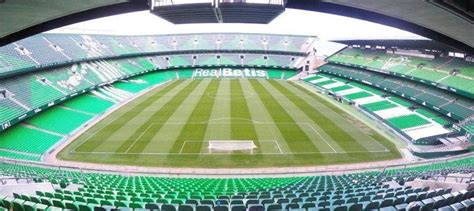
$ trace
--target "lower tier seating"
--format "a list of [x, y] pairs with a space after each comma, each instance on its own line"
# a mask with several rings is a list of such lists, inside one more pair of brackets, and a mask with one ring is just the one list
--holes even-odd
[[429, 123], [430, 122], [426, 120], [417, 115], [413, 114], [409, 115], [407, 115], [403, 116], [395, 117], [387, 119], [388, 122], [395, 127], [399, 129], [404, 129], [419, 126], [424, 125]]
[[356, 68], [337, 65], [325, 65], [319, 68], [320, 71], [362, 82], [364, 83], [380, 89], [385, 89], [390, 92], [395, 94], [412, 100], [431, 108], [439, 110], [448, 115], [458, 120], [463, 120], [471, 116], [474, 116], [474, 101], [463, 97], [452, 94], [442, 90], [425, 85], [378, 73]]
[[2, 132], [0, 140], [0, 149], [9, 151], [10, 152], [21, 152], [29, 155], [32, 154], [36, 155], [40, 155], [44, 153], [53, 145], [63, 138], [58, 135], [44, 132], [37, 129], [33, 128], [23, 125], [18, 125], [6, 131]]
[[114, 105], [113, 103], [99, 98], [94, 96], [90, 94], [84, 94], [83, 96], [77, 97], [74, 98], [63, 103], [63, 106], [75, 110], [94, 114], [98, 114], [103, 112], [107, 110], [109, 108]]
[[440, 115], [442, 114], [435, 114], [435, 111], [429, 111], [421, 106], [415, 106], [411, 103], [398, 97], [392, 96], [391, 93], [376, 89], [365, 84], [354, 81], [349, 81], [341, 77], [336, 76], [324, 73], [319, 73], [316, 75], [309, 75], [302, 80], [331, 92], [335, 95], [354, 103], [359, 107], [363, 109], [393, 128], [415, 144], [432, 144], [437, 143], [436, 138], [440, 136], [445, 135], [451, 132], [449, 128], [454, 122], [448, 118]]
[[[124, 176], [116, 174], [89, 173], [64, 169], [36, 167], [4, 163], [0, 165], [0, 176], [19, 178], [29, 178], [36, 182], [48, 181], [57, 187], [52, 191], [37, 191], [33, 194], [15, 192], [10, 196], [0, 196], [0, 207], [17, 210], [53, 209], [94, 210], [121, 209], [121, 210], [146, 209], [205, 211], [216, 210], [292, 210], [296, 209], [311, 210], [368, 210], [372, 209], [393, 210], [414, 210], [408, 207], [417, 207], [417, 210], [429, 210], [454, 207], [459, 207], [469, 211], [474, 205], [474, 190], [462, 190], [454, 191], [448, 188], [413, 187], [407, 184], [417, 179], [437, 178], [443, 175], [471, 173], [474, 171], [474, 158], [466, 158], [454, 161], [413, 167], [389, 169], [381, 172], [372, 171], [360, 173], [337, 175], [261, 178], [223, 178], [219, 179], [203, 178], [181, 178], [142, 176]], [[70, 184], [74, 184], [74, 189], [67, 188]]]
[[[118, 102], [111, 98], [97, 96], [90, 93], [85, 93], [46, 110], [26, 120], [22, 123], [14, 126], [0, 133], [0, 157], [4, 157], [14, 159], [39, 161], [44, 153], [65, 137], [81, 127], [83, 124], [106, 111]], [[122, 92], [127, 92], [131, 89], [135, 93], [176, 78], [176, 71], [157, 71], [133, 77], [126, 80], [117, 82], [108, 88], [107, 93], [112, 95], [113, 91], [122, 90]], [[102, 88], [98, 88], [99, 93]]]
[[70, 133], [89, 120], [93, 117], [93, 114], [89, 114], [84, 112], [77, 111], [64, 107], [58, 106], [49, 109], [45, 112], [41, 113], [37, 118], [35, 117], [29, 119], [25, 121], [25, 123], [41, 129], [65, 135]]

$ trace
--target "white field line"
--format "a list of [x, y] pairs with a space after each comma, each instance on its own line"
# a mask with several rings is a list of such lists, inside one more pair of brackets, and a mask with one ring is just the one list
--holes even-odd
[[182, 152], [187, 142], [188, 141], [184, 141], [184, 143], [183, 143], [179, 152], [179, 154], [182, 154]]
[[326, 144], [335, 152], [337, 152], [329, 143], [325, 138], [326, 137], [324, 137], [314, 128], [312, 124], [308, 123], [305, 124], [309, 125], [312, 130], [321, 137]]
[[277, 140], [274, 140], [276, 144], [278, 149], [280, 152], [280, 154], [283, 154], [283, 152]]
[[[211, 119], [206, 121], [198, 122], [174, 122], [160, 123], [154, 122], [149, 125], [146, 128], [133, 142], [125, 151], [127, 154], [130, 150], [153, 125], [157, 125], [161, 124], [166, 125], [174, 125], [195, 124], [231, 124], [233, 123], [231, 122], [211, 122], [214, 121], [225, 120], [229, 120], [233, 118], [219, 118], [217, 119]], [[327, 139], [323, 136], [315, 129], [311, 123], [305, 122], [263, 122], [252, 120], [253, 119], [237, 118], [241, 120], [248, 121], [249, 123], [258, 124], [288, 124], [305, 125], [309, 126], [310, 129], [320, 137], [323, 139], [324, 143], [325, 143], [331, 148], [333, 152], [337, 152], [331, 144], [330, 145]], [[249, 124], [246, 122], [235, 122], [233, 124]]]
[[[183, 143], [179, 153], [177, 154], [194, 154], [192, 153], [182, 153], [183, 150], [185, 146], [188, 142], [191, 143], [205, 143], [210, 141], [208, 140], [185, 140], [184, 143]], [[283, 153], [279, 145], [277, 140], [256, 140], [256, 142], [264, 143], [265, 142], [273, 142], [277, 148], [278, 148], [280, 153], [273, 153], [276, 154], [283, 154]], [[210, 153], [212, 154], [227, 154], [225, 153]], [[255, 154], [263, 154], [261, 153], [252, 153]], [[202, 154], [207, 154], [205, 153], [203, 152]], [[198, 153], [196, 154], [200, 154], [202, 153]]]
[[[102, 121], [107, 120], [107, 119], [110, 115], [131, 102], [140, 97], [159, 87], [161, 87], [167, 84], [170, 84], [171, 80], [158, 84], [157, 84], [147, 89], [146, 89], [132, 97], [122, 102], [117, 103], [107, 110], [105, 114], [101, 115], [99, 115], [99, 117], [94, 123], [90, 124], [88, 128], [83, 128], [83, 132], [79, 132], [76, 137], [72, 138], [71, 140], [79, 137], [79, 135], [83, 135], [88, 130]], [[92, 133], [70, 152], [74, 152], [80, 147], [88, 141], [100, 131], [114, 122], [120, 117], [123, 115], [117, 115], [107, 123], [97, 130]]]
[[142, 137], [149, 129], [150, 128], [154, 125], [155, 125], [155, 123], [151, 123], [153, 124], [148, 125], [146, 129], [140, 134], [140, 136], [135, 139], [133, 143], [129, 145], [129, 146], [126, 150], [125, 152], [128, 153], [131, 149]]
[[[228, 155], [228, 153], [211, 153], [213, 154], [205, 153], [183, 153], [175, 152], [177, 153], [167, 152], [169, 153], [151, 152], [129, 153], [121, 152], [123, 153], [117, 152], [112, 152], [96, 151], [94, 152], [70, 152], [73, 154], [93, 154], [114, 155]], [[293, 153], [289, 152], [273, 153], [255, 153], [253, 154], [270, 155], [300, 155], [321, 154], [350, 154], [371, 153], [385, 153], [389, 151], [383, 150], [372, 150], [370, 151], [356, 151], [334, 152], [297, 152]]]
[[[117, 120], [122, 115], [117, 115], [106, 124], [101, 127], [101, 128], [97, 130], [92, 133], [70, 152], [75, 152], [76, 150], [77, 149], [87, 142], [91, 138], [96, 135], [99, 131], [102, 131], [105, 127], [109, 126], [109, 125]], [[107, 114], [102, 116], [102, 119], [97, 120], [97, 121], [94, 125], [102, 120], [106, 119], [104, 118], [108, 116], [112, 113], [112, 112], [111, 112]], [[114, 112], [119, 108], [128, 103], [124, 103], [122, 106], [119, 102], [119, 106], [118, 104], [117, 108], [113, 108], [113, 112]], [[88, 131], [83, 131], [86, 132]]]
[[239, 96], [230, 94], [231, 95], [225, 95], [221, 97], [212, 96], [208, 91], [205, 95], [208, 97], [216, 99], [230, 99], [234, 97], [241, 97], [245, 99], [249, 99], [254, 97], [257, 95], [254, 93], [252, 93], [249, 95], [248, 96], [244, 95]]
[[[293, 83], [305, 89], [324, 100], [330, 103], [343, 111], [361, 122], [375, 131], [380, 133], [381, 134], [388, 140], [393, 143], [397, 144], [399, 142], [394, 142], [391, 136], [387, 136], [386, 132], [382, 131], [378, 128], [373, 126], [372, 124], [365, 122], [365, 120], [361, 119], [362, 118], [356, 115], [355, 115], [340, 105], [336, 103], [332, 100], [327, 98], [327, 96], [321, 94], [308, 87], [307, 86], [300, 83]], [[386, 100], [401, 107], [405, 107], [387, 98], [384, 99]], [[376, 140], [373, 141], [375, 141], [387, 151], [389, 151], [386, 147], [381, 144]], [[374, 95], [377, 95], [369, 91], [366, 91]]]
[[[241, 118], [240, 119], [249, 122], [233, 122], [235, 123], [229, 122], [213, 122], [211, 121], [225, 120], [229, 120], [232, 118], [219, 118], [217, 119], [211, 119], [207, 121], [197, 122], [180, 122], [156, 123], [151, 123], [134, 141], [127, 149], [124, 153], [116, 153], [119, 154], [141, 154], [139, 153], [129, 153], [130, 149], [134, 146], [153, 125], [165, 124], [172, 125], [195, 124], [247, 124], [251, 123], [258, 124], [291, 124], [304, 125], [308, 125], [311, 130], [320, 137], [321, 137], [324, 142], [332, 149], [332, 152], [314, 152], [317, 153], [357, 153], [360, 151], [348, 151], [340, 152], [334, 149], [332, 145], [330, 145], [326, 138], [319, 133], [314, 127], [311, 123], [303, 122], [262, 122], [249, 119]], [[277, 142], [275, 143], [279, 149], [280, 154], [312, 154], [311, 152], [297, 153], [284, 153], [279, 144], [277, 140], [272, 140]], [[190, 141], [185, 141], [182, 146], [179, 153], [157, 153], [160, 154], [181, 154], [184, 149], [184, 144]], [[384, 150], [368, 151], [364, 152], [388, 152], [389, 150], [383, 146], [379, 143], [378, 144], [384, 148]], [[71, 153], [87, 153], [89, 152], [76, 152], [75, 150]], [[191, 153], [182, 153], [185, 154], [193, 154]], [[201, 141], [193, 141], [196, 142], [203, 142]], [[264, 153], [256, 153], [259, 154], [266, 154]], [[272, 154], [279, 154], [277, 153], [269, 153]], [[155, 152], [150, 154], [156, 154]], [[194, 154], [200, 154], [199, 152]], [[91, 153], [95, 152], [90, 152]]]

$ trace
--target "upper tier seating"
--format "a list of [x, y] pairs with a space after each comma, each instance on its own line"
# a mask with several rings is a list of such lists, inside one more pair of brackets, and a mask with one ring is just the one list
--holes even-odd
[[[232, 54], [228, 53], [224, 55], [220, 54], [196, 54], [196, 60], [193, 60], [193, 54], [162, 56], [155, 56], [139, 57], [105, 60], [88, 61], [61, 67], [54, 68], [43, 71], [9, 77], [0, 80], [0, 90], [2, 94], [0, 98], [0, 124], [7, 122], [32, 110], [44, 106], [53, 101], [59, 100], [68, 95], [74, 94], [98, 85], [147, 71], [158, 69], [166, 69], [170, 67], [189, 67], [193, 66], [230, 65], [253, 65], [266, 66], [270, 65], [281, 66], [289, 66], [293, 65], [291, 59], [296, 56], [282, 55], [267, 55], [268, 60], [263, 60], [263, 56], [255, 54], [246, 54], [247, 56], [254, 55], [253, 60], [244, 60], [237, 63], [233, 59], [240, 59], [240, 54]], [[186, 71], [182, 71], [179, 76], [191, 78], [193, 73], [188, 70], [189, 75], [184, 75]], [[261, 58], [262, 62], [256, 62], [257, 58]], [[216, 56], [221, 55], [220, 60]], [[287, 76], [290, 77], [292, 73]]]
[[[392, 54], [388, 54], [385, 50], [377, 50], [350, 48], [346, 48], [346, 49], [328, 58], [328, 62], [333, 62], [366, 67], [369, 69], [376, 69], [410, 76], [421, 80], [438, 83], [464, 92], [471, 96], [474, 96], [474, 86], [472, 86], [472, 82], [474, 79], [474, 63], [465, 61], [459, 58], [446, 58], [442, 57], [433, 59], [427, 59], [418, 57]], [[452, 72], [455, 70], [457, 71], [456, 73]]]
[[0, 109], [7, 111], [0, 116], [0, 122], [2, 123], [12, 119], [15, 115], [19, 116], [29, 111], [45, 105], [53, 101], [61, 99], [67, 95], [75, 93], [102, 83], [107, 82], [141, 72], [147, 69], [134, 59], [123, 59], [119, 60], [87, 62], [72, 65], [67, 67], [57, 68], [32, 74], [24, 74], [0, 80], [0, 90], [6, 90], [11, 94], [5, 99], [0, 99]]
[[[213, 51], [217, 50], [226, 51], [246, 51], [250, 50], [263, 51], [276, 51], [304, 55], [307, 49], [314, 40], [314, 38], [302, 36], [276, 35], [244, 34], [227, 33], [223, 34], [168, 35], [142, 36], [85, 35], [77, 34], [55, 34], [47, 33], [33, 36], [5, 46], [0, 48], [0, 75], [9, 73], [23, 69], [41, 67], [84, 60], [120, 56], [133, 55], [145, 53], [159, 53], [177, 51]], [[183, 65], [181, 61], [177, 61], [171, 65]], [[278, 59], [268, 65], [278, 64]], [[241, 63], [237, 60], [231, 63]], [[283, 64], [288, 64], [288, 62], [283, 61]], [[226, 59], [224, 63], [230, 62]]]

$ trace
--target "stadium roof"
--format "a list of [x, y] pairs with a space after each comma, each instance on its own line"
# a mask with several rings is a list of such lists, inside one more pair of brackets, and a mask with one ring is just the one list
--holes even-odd
[[[466, 4], [463, 13], [463, 8], [450, 5], [440, 0], [401, 0], [397, 1], [389, 0], [324, 0], [320, 1], [310, 0], [288, 0], [286, 7], [290, 8], [323, 12], [347, 16], [362, 19], [395, 27], [419, 34], [426, 37], [443, 42], [467, 52], [474, 52], [474, 22], [472, 18], [472, 5]], [[147, 0], [86, 0], [76, 1], [54, 0], [43, 1], [35, 0], [0, 0], [0, 46], [19, 39], [38, 33], [77, 22], [118, 14], [149, 9]], [[471, 0], [464, 0], [463, 3]]]

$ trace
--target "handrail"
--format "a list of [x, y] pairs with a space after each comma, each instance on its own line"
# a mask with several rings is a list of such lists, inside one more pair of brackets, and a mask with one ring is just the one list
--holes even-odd
[[299, 167], [277, 168], [270, 170], [266, 168], [254, 169], [192, 169], [190, 170], [182, 168], [167, 168], [155, 167], [157, 168], [137, 167], [134, 169], [128, 169], [121, 166], [115, 166], [111, 168], [107, 165], [100, 165], [100, 168], [80, 167], [61, 165], [56, 165], [39, 162], [31, 161], [16, 160], [5, 158], [0, 158], [0, 163], [5, 164], [22, 165], [61, 170], [74, 171], [78, 172], [82, 175], [86, 173], [94, 173], [115, 174], [128, 176], [142, 175], [164, 177], [162, 176], [173, 177], [233, 177], [287, 177], [304, 176], [327, 175], [340, 175], [356, 173], [378, 172], [383, 173], [388, 170], [405, 169], [413, 167], [426, 166], [430, 166], [442, 163], [446, 163], [466, 158], [472, 157], [474, 153], [470, 153], [446, 158], [442, 158], [405, 163], [374, 165], [369, 163], [363, 167], [344, 168], [344, 165], [339, 165], [338, 169], [326, 168], [312, 170], [310, 166], [307, 169]]

